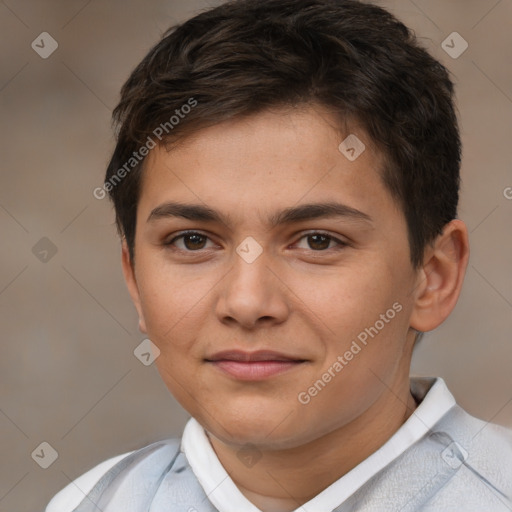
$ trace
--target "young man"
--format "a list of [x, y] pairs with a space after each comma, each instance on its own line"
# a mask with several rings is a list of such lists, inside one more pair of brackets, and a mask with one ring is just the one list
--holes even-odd
[[128, 288], [139, 315], [140, 330], [153, 341], [159, 372], [173, 395], [192, 416], [181, 439], [159, 442], [104, 462], [62, 490], [48, 506], [47, 512], [124, 511], [314, 512], [335, 511], [512, 511], [512, 432], [472, 417], [460, 408], [440, 378], [409, 378], [411, 355], [419, 333], [437, 328], [453, 310], [461, 289], [469, 254], [467, 229], [457, 216], [460, 157], [460, 142], [452, 100], [453, 86], [444, 67], [420, 48], [408, 29], [382, 8], [352, 0], [240, 0], [210, 10], [169, 31], [137, 67], [124, 86], [114, 116], [119, 125], [118, 140], [103, 187], [94, 194], [109, 193], [114, 202], [122, 244], [122, 264]]

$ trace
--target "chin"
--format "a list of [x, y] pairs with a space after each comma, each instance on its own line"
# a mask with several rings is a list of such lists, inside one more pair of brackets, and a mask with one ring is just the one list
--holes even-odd
[[[242, 448], [248, 445], [253, 445], [263, 449], [271, 450], [292, 448], [301, 445], [309, 434], [303, 430], [306, 426], [296, 415], [296, 411], [290, 414], [291, 410], [286, 412], [280, 407], [278, 411], [265, 411], [253, 406], [251, 414], [234, 410], [231, 414], [226, 409], [208, 418], [195, 416], [198, 421], [212, 434], [218, 439], [225, 444]], [[215, 421], [210, 420], [213, 416]]]

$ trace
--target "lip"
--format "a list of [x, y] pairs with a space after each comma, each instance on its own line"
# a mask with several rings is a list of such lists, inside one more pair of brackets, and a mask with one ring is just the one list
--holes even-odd
[[214, 362], [223, 360], [249, 362], [270, 361], [304, 361], [304, 359], [294, 356], [274, 351], [264, 350], [249, 352], [241, 350], [227, 350], [216, 353], [206, 359], [210, 361]]
[[264, 350], [251, 352], [247, 352], [239, 350], [229, 350], [216, 353], [205, 360], [221, 371], [239, 380], [255, 381], [264, 379], [284, 373], [301, 365], [305, 360], [297, 357], [273, 351], [268, 351]]

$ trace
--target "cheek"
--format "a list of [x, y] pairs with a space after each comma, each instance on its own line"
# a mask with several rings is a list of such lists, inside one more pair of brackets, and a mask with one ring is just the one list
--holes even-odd
[[141, 262], [146, 270], [139, 280], [139, 288], [141, 296], [141, 305], [149, 337], [161, 350], [170, 344], [175, 345], [187, 345], [189, 338], [194, 337], [195, 331], [201, 324], [199, 318], [203, 313], [205, 305], [208, 300], [208, 294], [214, 285], [203, 272], [201, 277], [187, 274], [177, 267], [149, 261], [150, 262]]
[[390, 291], [383, 280], [378, 278], [380, 274], [379, 269], [361, 265], [341, 267], [327, 274], [306, 276], [296, 273], [292, 278], [292, 282], [290, 287], [303, 304], [306, 314], [320, 319], [324, 329], [330, 332], [330, 337], [339, 336], [344, 339], [356, 334], [360, 328], [364, 328], [373, 317], [388, 308]]
[[[316, 283], [297, 280], [297, 295], [307, 297], [305, 312], [308, 316], [320, 319], [316, 324], [323, 334], [321, 338], [325, 340], [325, 353], [324, 370], [328, 368], [341, 356], [347, 353], [350, 367], [369, 366], [374, 367], [376, 373], [382, 373], [384, 368], [393, 366], [400, 356], [408, 325], [406, 306], [401, 285], [397, 286], [397, 276], [393, 277], [382, 265], [368, 265], [363, 268], [342, 268], [327, 279], [315, 280]], [[359, 379], [355, 373], [351, 378]]]

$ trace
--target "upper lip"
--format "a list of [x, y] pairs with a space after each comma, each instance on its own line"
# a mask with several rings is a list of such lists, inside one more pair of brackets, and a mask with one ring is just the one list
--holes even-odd
[[218, 361], [222, 360], [239, 361], [249, 362], [250, 361], [304, 361], [304, 359], [297, 357], [273, 351], [264, 350], [249, 352], [238, 350], [225, 350], [214, 354], [206, 359], [208, 361]]

